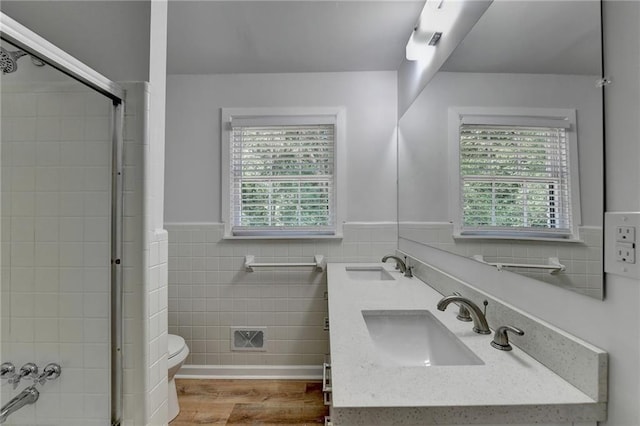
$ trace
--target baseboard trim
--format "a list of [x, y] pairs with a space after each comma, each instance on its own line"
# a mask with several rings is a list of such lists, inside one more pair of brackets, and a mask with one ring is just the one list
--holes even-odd
[[285, 365], [281, 366], [241, 365], [223, 365], [219, 366], [205, 365], [183, 365], [176, 376], [176, 378], [183, 379], [270, 379], [293, 380], [322, 380], [322, 366], [318, 365], [294, 366]]

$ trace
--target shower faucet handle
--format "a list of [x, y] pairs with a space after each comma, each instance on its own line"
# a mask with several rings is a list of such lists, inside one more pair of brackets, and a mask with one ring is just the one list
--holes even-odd
[[25, 364], [21, 367], [19, 374], [22, 377], [36, 377], [38, 373], [38, 367], [35, 363], [30, 362]]
[[5, 362], [0, 365], [0, 379], [9, 379], [13, 377], [16, 373], [15, 372], [15, 366], [10, 362]]
[[33, 378], [37, 377], [38, 373], [38, 368], [36, 364], [30, 362], [23, 365], [18, 373], [9, 378], [9, 384], [10, 382], [15, 390], [23, 377], [28, 377]]
[[34, 382], [36, 382], [42, 385], [47, 381], [54, 380], [60, 376], [61, 372], [61, 368], [59, 364], [53, 363], [48, 363], [44, 368], [42, 372], [38, 377], [34, 378]]

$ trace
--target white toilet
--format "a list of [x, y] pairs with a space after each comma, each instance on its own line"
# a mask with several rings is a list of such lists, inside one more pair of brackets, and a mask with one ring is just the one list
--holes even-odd
[[168, 337], [168, 391], [168, 420], [171, 421], [178, 415], [180, 410], [178, 402], [177, 391], [174, 377], [185, 361], [189, 353], [189, 349], [184, 339], [180, 336], [169, 334]]

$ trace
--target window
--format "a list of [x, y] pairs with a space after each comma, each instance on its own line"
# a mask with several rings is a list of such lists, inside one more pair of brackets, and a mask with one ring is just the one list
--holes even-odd
[[453, 194], [459, 194], [454, 201], [454, 229], [457, 236], [474, 236], [504, 238], [556, 238], [575, 239], [580, 219], [575, 110], [526, 109], [507, 110], [466, 108], [450, 110], [450, 122], [455, 148], [453, 161], [457, 170], [454, 182]]
[[223, 160], [226, 166], [223, 178], [223, 205], [226, 222], [226, 236], [256, 238], [336, 237], [341, 234], [338, 191], [345, 184], [336, 180], [343, 175], [338, 171], [341, 134], [344, 116], [340, 109], [322, 109], [223, 109]]

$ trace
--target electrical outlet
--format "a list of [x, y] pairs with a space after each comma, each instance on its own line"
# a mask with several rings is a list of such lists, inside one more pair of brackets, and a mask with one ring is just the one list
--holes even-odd
[[620, 242], [616, 244], [616, 260], [619, 262], [626, 263], [635, 264], [635, 244], [631, 243], [620, 243]]
[[636, 230], [640, 229], [640, 212], [605, 212], [604, 235], [604, 269], [605, 273], [618, 275], [634, 279], [640, 279], [640, 262], [636, 262], [635, 244], [636, 234]]
[[617, 226], [616, 229], [616, 241], [618, 242], [635, 243], [635, 227], [631, 226]]

